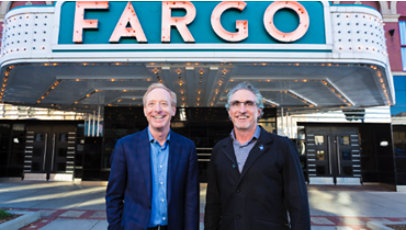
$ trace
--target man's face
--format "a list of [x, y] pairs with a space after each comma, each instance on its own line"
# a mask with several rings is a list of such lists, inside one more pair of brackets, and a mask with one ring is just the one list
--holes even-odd
[[233, 94], [230, 99], [230, 106], [228, 112], [230, 118], [233, 123], [235, 129], [242, 130], [242, 131], [246, 130], [250, 130], [257, 127], [257, 120], [261, 112], [256, 103], [256, 98], [255, 94], [248, 90], [244, 89], [240, 89]]
[[156, 130], [161, 131], [167, 128], [169, 128], [170, 124], [171, 117], [175, 115], [176, 109], [171, 103], [170, 94], [165, 90], [160, 88], [156, 88], [148, 93], [144, 106], [144, 114], [146, 117], [151, 128]]

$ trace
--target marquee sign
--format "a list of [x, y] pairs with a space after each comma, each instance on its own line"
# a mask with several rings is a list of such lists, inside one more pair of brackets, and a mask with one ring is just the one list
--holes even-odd
[[191, 2], [187, 1], [145, 1], [113, 2], [103, 1], [85, 2], [79, 1], [77, 2], [63, 2], [60, 6], [58, 45], [125, 44], [238, 44], [299, 44], [322, 45], [327, 43], [326, 34], [324, 3], [311, 1], [307, 2], [282, 1], [270, 2], [260, 1], [256, 2], [250, 1], [226, 1], [222, 2], [206, 1]]
[[[326, 1], [223, 1], [96, 1], [57, 1], [53, 6], [24, 6], [9, 11], [4, 18], [1, 64], [3, 77], [0, 98], [9, 103], [44, 104], [95, 104], [117, 102], [118, 96], [126, 95], [130, 87], [143, 89], [139, 84], [151, 82], [155, 79], [176, 84], [181, 87], [185, 84], [185, 99], [195, 97], [194, 87], [207, 89], [208, 95], [219, 95], [212, 98], [200, 98], [209, 106], [220, 103], [227, 83], [249, 80], [261, 85], [270, 94], [281, 94], [275, 98], [291, 98], [296, 101], [293, 105], [289, 100], [275, 103], [298, 106], [358, 106], [389, 105], [394, 102], [393, 82], [388, 62], [384, 26], [381, 14], [373, 8], [362, 6], [333, 5]], [[355, 94], [359, 89], [363, 89], [361, 94]], [[280, 91], [285, 85], [289, 90]]]

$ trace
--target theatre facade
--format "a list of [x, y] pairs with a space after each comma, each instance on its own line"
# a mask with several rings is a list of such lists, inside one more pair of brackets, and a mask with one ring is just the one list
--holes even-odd
[[172, 122], [172, 129], [192, 139], [196, 144], [199, 157], [200, 180], [204, 182], [212, 148], [216, 142], [230, 133], [232, 126], [224, 107], [229, 89], [243, 81], [249, 81], [261, 91], [264, 97], [265, 112], [259, 123], [269, 131], [290, 137], [296, 143], [307, 181], [312, 184], [347, 184], [380, 183], [400, 187], [406, 182], [397, 169], [393, 143], [390, 107], [395, 104], [395, 91], [386, 42], [383, 17], [376, 9], [363, 5], [344, 5], [313, 1], [296, 2], [236, 1], [215, 2], [209, 1], [134, 1], [130, 2], [106, 1], [88, 2], [59, 1], [50, 5], [18, 7], [9, 11], [4, 17], [1, 53], [1, 103], [76, 113], [73, 119], [10, 119], [0, 120], [2, 127], [2, 140], [5, 144], [2, 150], [2, 176], [40, 180], [106, 180], [110, 170], [109, 159], [117, 139], [130, 133], [144, 129], [147, 125], [142, 108], [142, 96], [150, 83], [161, 82], [176, 92], [178, 99], [177, 115]]

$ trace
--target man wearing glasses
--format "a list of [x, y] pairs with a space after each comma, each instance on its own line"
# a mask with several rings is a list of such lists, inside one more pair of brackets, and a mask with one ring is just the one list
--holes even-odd
[[229, 92], [226, 108], [234, 127], [229, 137], [218, 142], [213, 149], [210, 165], [208, 171], [208, 185], [206, 197], [205, 218], [205, 230], [261, 230], [265, 229], [280, 230], [310, 230], [310, 217], [306, 185], [296, 149], [292, 142], [287, 138], [272, 134], [266, 131], [257, 124], [263, 109], [262, 96], [258, 90], [249, 83], [244, 82], [239, 84]]

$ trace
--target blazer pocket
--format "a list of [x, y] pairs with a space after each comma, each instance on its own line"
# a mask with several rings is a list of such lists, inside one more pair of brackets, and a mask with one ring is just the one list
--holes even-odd
[[254, 222], [252, 227], [254, 227], [251, 229], [264, 229], [281, 230], [289, 230], [289, 228], [287, 224], [277, 223], [271, 221], [267, 219], [259, 218], [254, 218], [253, 222]]

